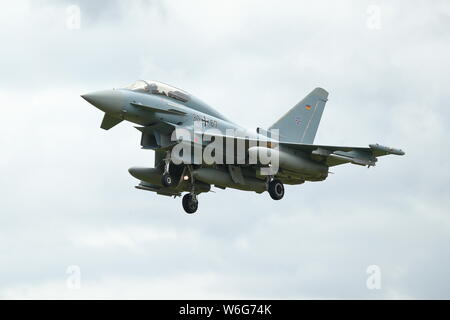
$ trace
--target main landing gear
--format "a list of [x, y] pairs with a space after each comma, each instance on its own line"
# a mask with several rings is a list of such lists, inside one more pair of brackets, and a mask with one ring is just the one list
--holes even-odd
[[182, 204], [184, 209], [186, 213], [191, 214], [195, 213], [197, 211], [198, 207], [198, 200], [197, 195], [195, 192], [195, 182], [193, 173], [193, 169], [191, 165], [187, 165], [187, 168], [189, 172], [190, 176], [190, 192], [184, 195], [182, 199]]
[[[192, 214], [196, 212], [198, 208], [198, 201], [197, 196], [194, 189], [194, 178], [192, 172], [192, 168], [189, 164], [187, 167], [189, 171], [191, 177], [190, 181], [191, 189], [190, 193], [185, 194], [182, 199], [182, 204], [184, 209], [188, 214]], [[170, 156], [170, 151], [168, 151], [165, 158], [163, 159], [164, 163], [164, 170], [162, 175], [161, 182], [164, 187], [170, 187], [175, 183], [169, 171], [171, 159]], [[184, 170], [181, 178], [183, 179], [184, 175]]]
[[276, 200], [280, 200], [283, 198], [284, 194], [284, 187], [283, 183], [280, 180], [276, 179], [272, 179], [268, 184], [268, 191], [272, 199]]
[[192, 214], [196, 212], [198, 208], [198, 202], [197, 195], [190, 193], [186, 194], [185, 194], [182, 199], [182, 204], [184, 209], [188, 214]]

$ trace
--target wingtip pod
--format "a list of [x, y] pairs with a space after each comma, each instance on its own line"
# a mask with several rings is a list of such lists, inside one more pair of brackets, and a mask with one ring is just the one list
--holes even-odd
[[392, 148], [385, 146], [384, 146], [377, 144], [370, 144], [369, 147], [374, 150], [383, 152], [387, 154], [391, 154], [403, 156], [405, 153], [403, 150], [399, 149]]

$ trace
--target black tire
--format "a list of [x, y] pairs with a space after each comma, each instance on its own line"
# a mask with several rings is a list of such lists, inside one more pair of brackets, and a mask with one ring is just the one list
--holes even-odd
[[182, 204], [184, 209], [188, 214], [192, 214], [196, 212], [198, 208], [198, 200], [193, 198], [193, 196], [189, 193], [187, 194], [185, 194], [182, 199]]
[[272, 180], [269, 184], [268, 191], [272, 199], [276, 200], [280, 200], [283, 198], [284, 194], [284, 187], [283, 183], [279, 180], [275, 179], [276, 180]]
[[167, 174], [163, 174], [161, 181], [163, 186], [168, 187], [172, 186], [173, 182], [173, 179], [170, 174], [166, 173]]

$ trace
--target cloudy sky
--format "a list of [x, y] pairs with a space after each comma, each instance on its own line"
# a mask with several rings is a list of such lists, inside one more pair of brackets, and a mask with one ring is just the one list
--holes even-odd
[[[450, 21], [449, 1], [178, 1], [17, 1], [10, 2], [0, 10], [0, 93], [2, 113], [0, 120], [0, 298], [160, 298], [266, 298], [347, 299], [450, 298], [450, 198], [449, 147]], [[364, 146], [375, 142], [405, 149], [406, 157], [382, 157], [374, 169], [348, 165], [333, 168], [327, 181], [287, 187], [285, 198], [277, 203], [265, 194], [216, 189], [216, 193], [201, 194], [198, 215], [185, 215], [180, 201], [132, 188], [138, 183], [126, 170], [132, 166], [153, 166], [153, 152], [139, 149], [140, 136], [130, 123], [122, 123], [109, 131], [99, 129], [102, 113], [79, 98], [85, 92], [123, 86], [141, 78], [158, 80], [178, 86], [201, 98], [235, 121], [250, 128], [267, 127], [317, 85], [331, 92], [316, 139], [316, 143]], [[367, 267], [377, 265], [381, 273], [381, 289], [367, 289]], [[68, 274], [68, 269], [81, 271], [81, 288], [68, 287], [76, 273]], [[80, 25], [73, 15], [80, 8]]]

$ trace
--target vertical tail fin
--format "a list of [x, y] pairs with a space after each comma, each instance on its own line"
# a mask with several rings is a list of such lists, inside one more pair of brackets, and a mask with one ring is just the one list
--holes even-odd
[[321, 88], [316, 88], [297, 104], [292, 108], [268, 129], [279, 129], [280, 141], [299, 142], [299, 143], [312, 144], [314, 140], [328, 96], [328, 92]]

